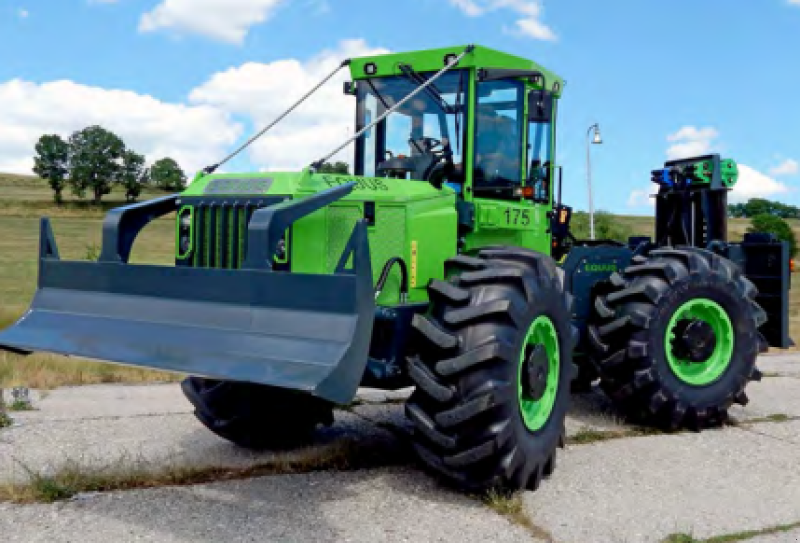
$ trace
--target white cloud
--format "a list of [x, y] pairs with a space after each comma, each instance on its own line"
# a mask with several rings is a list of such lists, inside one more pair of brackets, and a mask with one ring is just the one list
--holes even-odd
[[655, 203], [655, 199], [649, 196], [657, 192], [657, 189], [654, 185], [653, 188], [645, 189], [638, 189], [631, 191], [628, 200], [627, 205], [634, 208], [647, 207], [654, 207]]
[[712, 127], [698, 128], [691, 126], [686, 126], [667, 137], [667, 141], [673, 143], [666, 151], [668, 159], [671, 160], [686, 158], [708, 154], [712, 152], [715, 146], [715, 141], [719, 135], [718, 131]]
[[746, 165], [738, 163], [739, 175], [738, 181], [729, 195], [729, 200], [733, 203], [745, 202], [751, 198], [768, 198], [779, 194], [783, 194], [789, 192], [789, 188], [785, 185], [766, 175]]
[[551, 28], [542, 22], [542, 14], [543, 10], [541, 1], [537, 0], [449, 0], [452, 5], [458, 8], [468, 16], [477, 17], [489, 12], [505, 9], [512, 12], [518, 17], [514, 24], [514, 28], [507, 30], [508, 33], [522, 35], [543, 41], [555, 41], [558, 37]]
[[[787, 159], [783, 161], [783, 162], [769, 170], [769, 173], [774, 176], [789, 175], [794, 175], [800, 173], [800, 164], [798, 161], [791, 159]], [[800, 0], [797, 0], [799, 4]]]
[[473, 0], [449, 0], [452, 5], [462, 10], [467, 16], [474, 17], [480, 16], [484, 13], [484, 9]]
[[74, 131], [95, 124], [101, 125], [121, 136], [129, 147], [146, 156], [149, 162], [165, 156], [173, 156], [189, 174], [219, 158], [238, 138], [242, 129], [223, 110], [207, 105], [188, 106], [184, 104], [163, 102], [149, 96], [123, 90], [114, 90], [88, 86], [70, 81], [57, 81], [40, 84], [16, 79], [0, 84], [0, 118], [4, 119], [0, 126], [0, 171], [31, 173], [35, 143], [43, 133], [56, 133], [66, 138]]
[[[344, 40], [333, 50], [326, 50], [307, 60], [285, 59], [267, 63], [250, 62], [213, 75], [208, 81], [193, 91], [190, 96], [191, 103], [208, 105], [251, 119], [257, 128], [268, 124], [327, 75], [346, 58], [389, 52], [387, 50], [369, 47], [364, 40]], [[342, 95], [342, 84], [349, 76], [347, 69], [342, 69], [337, 76], [251, 147], [250, 158], [258, 168], [273, 170], [294, 170], [308, 165], [330, 151], [352, 134], [355, 103], [354, 97]], [[352, 164], [352, 146], [337, 157]]]
[[791, 5], [795, 5], [800, 6], [800, 0], [788, 0], [788, 3]]
[[222, 41], [238, 44], [242, 43], [251, 27], [267, 21], [285, 0], [164, 0], [152, 10], [142, 15], [139, 25], [139, 32], [152, 32], [162, 30], [168, 30], [180, 35], [185, 34], [196, 34]]
[[26, 19], [28, 18], [30, 14], [28, 10], [21, 8], [17, 11], [19, 17], [22, 19]]

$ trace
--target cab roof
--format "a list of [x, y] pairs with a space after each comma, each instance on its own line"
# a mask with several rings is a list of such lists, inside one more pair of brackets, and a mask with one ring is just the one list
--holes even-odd
[[[397, 66], [401, 63], [409, 64], [416, 72], [426, 72], [437, 71], [444, 68], [446, 56], [460, 54], [469, 46], [460, 45], [450, 47], [361, 57], [351, 59], [350, 68], [351, 76], [354, 80], [365, 79], [372, 77], [384, 77], [402, 74]], [[559, 97], [564, 87], [565, 82], [561, 77], [533, 61], [486, 47], [476, 45], [471, 53], [467, 54], [458, 64], [457, 68], [482, 69], [498, 69], [537, 70], [545, 76], [548, 89], [553, 89], [553, 84], [557, 82], [559, 91], [554, 94]], [[370, 63], [375, 65], [376, 69], [375, 73], [367, 74], [364, 67]]]

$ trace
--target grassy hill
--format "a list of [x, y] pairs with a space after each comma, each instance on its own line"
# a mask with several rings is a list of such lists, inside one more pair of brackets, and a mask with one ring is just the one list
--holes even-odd
[[[102, 206], [95, 206], [65, 192], [66, 203], [59, 207], [53, 203], [51, 190], [44, 180], [31, 176], [0, 173], [0, 328], [12, 324], [28, 307], [36, 288], [39, 217], [51, 216], [56, 238], [62, 257], [66, 259], [87, 259], [96, 254], [101, 240], [102, 219], [108, 209], [124, 204], [124, 194], [117, 189], [105, 197]], [[78, 361], [47, 355], [35, 355], [24, 360], [6, 353], [0, 353], [0, 387], [15, 384], [43, 387], [94, 382], [163, 380], [166, 374], [116, 366]], [[174, 261], [174, 218], [169, 216], [156, 221], [145, 229], [134, 247], [132, 262], [169, 264]], [[615, 219], [627, 224], [635, 235], [653, 235], [654, 222], [652, 217], [619, 215]], [[794, 337], [800, 338], [800, 289], [795, 289], [792, 303], [792, 329]], [[731, 241], [740, 239], [750, 223], [745, 219], [732, 219], [729, 224]], [[165, 194], [161, 191], [149, 189], [139, 199], [147, 199]], [[795, 232], [800, 236], [800, 221], [790, 221]]]
[[[0, 216], [31, 217], [39, 217], [45, 215], [53, 217], [74, 217], [79, 218], [102, 217], [108, 209], [124, 204], [125, 200], [124, 191], [114, 185], [111, 194], [104, 196], [101, 206], [94, 206], [89, 199], [80, 199], [72, 194], [68, 186], [64, 191], [63, 196], [65, 201], [63, 205], [57, 206], [53, 200], [53, 192], [46, 181], [35, 176], [27, 175], [0, 173]], [[145, 187], [139, 199], [143, 200], [166, 194], [162, 190], [150, 187]]]
[[[635, 234], [653, 236], [655, 227], [653, 216], [643, 216], [617, 215], [617, 219], [629, 227]], [[735, 218], [728, 219], [728, 229], [729, 241], [738, 241], [742, 240], [744, 234], [752, 223], [749, 219]], [[800, 239], [800, 220], [794, 219], [787, 220], [796, 236]]]

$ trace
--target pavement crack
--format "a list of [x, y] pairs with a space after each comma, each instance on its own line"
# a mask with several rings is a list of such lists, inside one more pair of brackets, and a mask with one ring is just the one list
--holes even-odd
[[151, 418], [171, 416], [182, 416], [191, 415], [191, 412], [171, 412], [147, 413], [128, 415], [102, 415], [86, 417], [64, 418], [49, 418], [46, 420], [40, 420], [37, 418], [27, 418], [17, 417], [15, 420], [19, 425], [28, 426], [42, 425], [56, 423], [61, 423], [108, 420], [109, 421], [126, 419], [134, 419]]
[[544, 541], [547, 543], [555, 543], [555, 539], [551, 532], [540, 526], [534, 523], [525, 510], [523, 496], [521, 491], [510, 493], [492, 489], [481, 497], [482, 503], [499, 515], [503, 517], [511, 523], [521, 527], [525, 530], [538, 541]]
[[786, 438], [779, 437], [774, 435], [759, 431], [752, 427], [743, 424], [735, 427], [737, 429], [741, 430], [755, 434], [788, 444], [793, 445], [800, 445], [800, 443]]

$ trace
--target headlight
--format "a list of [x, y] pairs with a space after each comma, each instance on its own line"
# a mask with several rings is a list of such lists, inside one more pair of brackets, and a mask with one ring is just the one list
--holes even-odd
[[177, 222], [178, 227], [176, 244], [177, 246], [176, 250], [178, 259], [184, 259], [188, 257], [192, 250], [192, 231], [193, 213], [191, 207], [185, 207], [179, 211]]
[[285, 239], [281, 239], [277, 245], [276, 256], [278, 260], [285, 260], [286, 254], [286, 244]]

